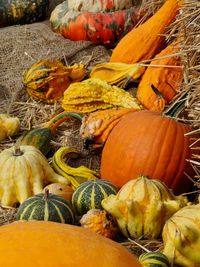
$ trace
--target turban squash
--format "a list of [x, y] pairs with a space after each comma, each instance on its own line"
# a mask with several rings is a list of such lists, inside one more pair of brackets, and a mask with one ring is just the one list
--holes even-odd
[[134, 7], [127, 9], [110, 12], [91, 12], [90, 10], [81, 12], [77, 11], [69, 10], [68, 6], [67, 1], [65, 1], [59, 5], [55, 8], [51, 14], [50, 20], [53, 31], [57, 32], [66, 38], [74, 41], [83, 40], [88, 40], [93, 42], [97, 44], [112, 45], [133, 28], [141, 18], [143, 14], [140, 10]]
[[109, 135], [104, 147], [101, 160], [101, 177], [120, 187], [130, 180], [135, 178], [141, 174], [149, 176], [153, 178], [162, 180], [168, 187], [173, 189], [177, 193], [181, 193], [188, 190], [190, 186], [190, 180], [184, 176], [184, 171], [191, 175], [190, 164], [185, 160], [191, 158], [191, 153], [190, 144], [191, 140], [189, 136], [183, 135], [191, 131], [191, 127], [185, 124], [178, 122], [170, 117], [164, 116], [159, 113], [150, 111], [138, 111], [134, 112], [131, 112], [125, 115], [114, 128]]
[[[116, 242], [80, 227], [52, 222], [36, 221], [29, 221], [10, 224], [0, 228], [0, 234], [1, 238], [0, 247], [1, 254], [0, 261], [0, 266], [19, 267], [33, 267], [37, 266], [54, 267], [62, 266], [69, 267], [75, 266], [100, 267], [140, 267], [142, 266], [130, 252], [126, 249]], [[86, 253], [83, 253], [83, 248], [87, 248]]]

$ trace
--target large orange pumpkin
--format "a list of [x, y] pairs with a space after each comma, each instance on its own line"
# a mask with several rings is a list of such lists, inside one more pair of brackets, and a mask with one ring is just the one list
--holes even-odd
[[190, 172], [188, 162], [185, 160], [191, 158], [190, 141], [189, 136], [184, 136], [185, 133], [192, 131], [190, 127], [171, 118], [152, 111], [138, 111], [134, 112], [131, 112], [125, 115], [114, 128], [111, 132], [106, 142], [102, 153], [101, 168], [101, 177], [106, 180], [110, 181], [114, 184], [120, 187], [130, 180], [136, 178], [140, 175], [146, 175], [152, 178], [159, 179], [165, 182], [168, 187], [173, 189], [177, 193], [183, 192], [188, 190], [191, 182], [184, 174], [185, 171]]
[[141, 264], [137, 262], [134, 256], [119, 244], [107, 238], [101, 236], [85, 228], [52, 222], [36, 221], [25, 222], [15, 223], [0, 227], [0, 266], [15, 267], [44, 267], [78, 267], [82, 266], [93, 267], [141, 267]]

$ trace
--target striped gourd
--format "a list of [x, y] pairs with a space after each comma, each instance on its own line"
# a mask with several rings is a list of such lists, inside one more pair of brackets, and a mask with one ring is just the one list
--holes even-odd
[[83, 183], [78, 187], [77, 188], [73, 194], [72, 199], [72, 203], [77, 213], [80, 215], [84, 214], [91, 209], [102, 209], [101, 202], [102, 200], [112, 194], [116, 195], [117, 191], [117, 188], [111, 183], [107, 181], [103, 180], [99, 179], [101, 180], [93, 180]]
[[168, 258], [163, 254], [160, 252], [147, 252], [149, 253], [144, 253], [139, 256], [139, 261], [143, 267], [169, 267], [170, 265]]
[[49, 194], [48, 189], [44, 193], [38, 194], [29, 198], [23, 202], [20, 206], [16, 215], [16, 219], [19, 220], [37, 220], [52, 221], [62, 223], [74, 224], [74, 214], [73, 209], [68, 201], [58, 196], [53, 194]]

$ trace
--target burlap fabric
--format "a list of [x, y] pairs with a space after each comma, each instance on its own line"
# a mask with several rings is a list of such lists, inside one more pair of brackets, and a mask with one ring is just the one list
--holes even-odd
[[[14, 93], [21, 89], [22, 85], [22, 76], [25, 69], [29, 67], [37, 61], [44, 58], [53, 59], [64, 59], [68, 63], [77, 62], [77, 63], [81, 62], [86, 63], [89, 61], [95, 60], [95, 62], [108, 60], [109, 54], [108, 50], [101, 46], [96, 46], [89, 42], [82, 41], [78, 42], [74, 42], [65, 39], [57, 34], [53, 33], [51, 29], [48, 21], [40, 23], [36, 23], [27, 25], [6, 27], [0, 29], [0, 95], [1, 105], [5, 98], [10, 99]], [[0, 112], [4, 111], [0, 105]]]

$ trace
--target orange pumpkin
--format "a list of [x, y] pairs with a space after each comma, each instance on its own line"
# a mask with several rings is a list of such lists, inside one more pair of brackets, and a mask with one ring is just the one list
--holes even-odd
[[190, 127], [171, 118], [152, 111], [137, 111], [128, 113], [122, 118], [109, 135], [104, 147], [102, 154], [101, 165], [101, 178], [110, 181], [117, 186], [120, 187], [130, 180], [135, 178], [142, 174], [153, 178], [162, 180], [168, 187], [173, 189], [177, 193], [183, 192], [188, 190], [190, 185], [190, 180], [183, 175], [186, 170], [190, 174], [189, 164], [185, 159], [190, 159], [191, 155], [190, 144], [190, 136], [184, 136], [184, 134], [192, 130]]
[[119, 244], [109, 239], [99, 235], [81, 227], [74, 226], [52, 222], [36, 221], [31, 221], [25, 222], [5, 225], [0, 228], [0, 251], [1, 255], [0, 260], [0, 266], [19, 267], [33, 267], [37, 266], [54, 267], [78, 267], [82, 266], [93, 267], [141, 267], [141, 264], [137, 261], [135, 257]]

